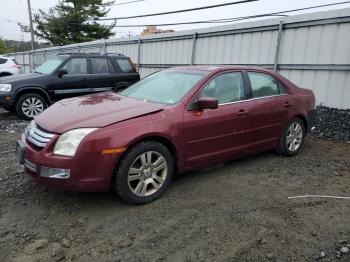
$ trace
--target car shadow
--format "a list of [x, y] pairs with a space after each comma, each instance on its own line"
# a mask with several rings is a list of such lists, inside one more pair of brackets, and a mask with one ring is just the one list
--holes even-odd
[[[188, 187], [194, 183], [200, 183], [212, 178], [214, 180], [218, 178], [218, 176], [225, 175], [228, 170], [237, 170], [244, 166], [249, 162], [263, 161], [273, 156], [279, 157], [272, 152], [264, 152], [248, 157], [230, 161], [223, 164], [183, 173], [175, 175], [169, 187], [163, 195], [155, 202], [164, 203], [173, 197], [177, 197], [182, 188]], [[47, 189], [40, 185], [37, 185], [43, 193], [42, 199], [48, 202], [41, 205], [49, 207], [53, 203], [60, 203], [63, 207], [65, 202], [70, 203], [69, 205], [74, 209], [82, 210], [85, 209], [102, 210], [106, 208], [124, 208], [132, 206], [124, 201], [114, 193], [112, 189], [107, 192], [85, 193], [87, 192], [76, 192], [56, 191], [51, 189]]]
[[0, 109], [0, 120], [20, 120], [19, 117], [15, 114], [17, 113], [7, 111], [1, 108]]

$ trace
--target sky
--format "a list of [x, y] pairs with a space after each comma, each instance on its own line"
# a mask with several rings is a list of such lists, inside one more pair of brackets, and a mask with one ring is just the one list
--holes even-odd
[[[260, 1], [237, 5], [228, 6], [205, 10], [161, 16], [124, 20], [120, 20], [117, 24], [129, 24], [166, 23], [218, 19], [260, 14], [262, 13], [275, 12], [318, 5], [340, 2], [343, 0], [260, 0]], [[137, 2], [124, 5], [113, 6], [107, 17], [129, 16], [170, 11], [231, 2], [235, 0], [144, 0], [146, 1]], [[27, 0], [0, 0], [1, 7], [0, 14], [0, 37], [5, 39], [20, 40], [29, 40], [31, 35], [22, 32], [17, 24], [19, 22], [23, 24], [29, 24], [28, 17]], [[45, 10], [56, 5], [60, 0], [31, 0], [32, 9], [34, 13], [39, 9]], [[115, 28], [116, 37], [125, 37], [129, 35], [138, 35], [142, 30], [142, 28]], [[172, 29], [176, 31], [214, 26], [210, 24], [196, 24], [192, 25], [171, 26], [161, 27], [161, 29]], [[350, 3], [338, 6], [327, 7], [299, 12], [292, 14], [320, 11], [350, 7]], [[116, 0], [116, 3], [128, 2], [132, 0]]]

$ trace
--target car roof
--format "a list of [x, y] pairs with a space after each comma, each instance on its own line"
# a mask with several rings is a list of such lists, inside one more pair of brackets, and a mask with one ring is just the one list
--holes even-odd
[[196, 65], [192, 66], [179, 66], [170, 68], [167, 70], [186, 70], [197, 71], [195, 70], [202, 71], [217, 72], [221, 71], [230, 70], [258, 70], [264, 72], [274, 72], [271, 70], [267, 69], [263, 67], [254, 66], [250, 66], [230, 65]]
[[67, 56], [84, 57], [103, 57], [107, 56], [114, 57], [125, 58], [129, 58], [123, 54], [117, 53], [85, 53], [67, 52], [62, 52], [56, 55], [59, 56]]

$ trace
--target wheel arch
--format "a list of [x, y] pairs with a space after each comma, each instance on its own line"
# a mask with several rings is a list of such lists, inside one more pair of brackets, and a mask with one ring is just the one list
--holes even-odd
[[1, 71], [3, 72], [0, 72], [0, 77], [10, 76], [14, 74], [13, 73], [5, 71]]
[[305, 116], [301, 114], [297, 114], [299, 115], [296, 115], [292, 118], [297, 118], [301, 119], [304, 125], [305, 131], [306, 133], [308, 129], [308, 125], [307, 120]]
[[150, 135], [145, 135], [141, 137], [139, 137], [135, 139], [128, 144], [127, 149], [120, 158], [122, 158], [128, 150], [132, 148], [135, 145], [143, 141], [155, 141], [160, 143], [164, 145], [170, 152], [173, 157], [174, 161], [175, 172], [177, 172], [180, 168], [180, 163], [181, 159], [179, 157], [179, 151], [173, 142], [168, 138], [162, 135], [156, 134], [148, 134]]
[[114, 91], [118, 91], [120, 89], [125, 89], [129, 87], [130, 86], [130, 82], [128, 81], [120, 81], [122, 82], [118, 82], [114, 84], [112, 90]]
[[51, 104], [51, 100], [47, 92], [41, 88], [39, 87], [24, 87], [26, 88], [22, 88], [17, 91], [15, 97], [15, 103], [16, 105], [19, 98], [19, 97], [27, 93], [35, 93], [41, 95], [45, 100], [48, 106]]

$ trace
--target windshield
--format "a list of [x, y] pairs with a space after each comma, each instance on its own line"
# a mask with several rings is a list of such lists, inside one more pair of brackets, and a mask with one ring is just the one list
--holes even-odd
[[150, 76], [136, 83], [120, 93], [121, 95], [141, 100], [165, 104], [169, 105], [178, 103], [193, 87], [200, 79], [202, 79], [206, 72], [182, 71], [161, 71]]
[[37, 73], [46, 74], [50, 74], [61, 64], [63, 60], [59, 59], [55, 59], [53, 60], [49, 60], [43, 63], [43, 64], [36, 68], [34, 72]]

